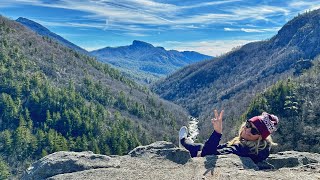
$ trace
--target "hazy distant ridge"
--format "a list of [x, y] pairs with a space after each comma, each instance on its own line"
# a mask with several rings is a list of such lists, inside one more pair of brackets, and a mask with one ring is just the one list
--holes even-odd
[[205, 55], [192, 51], [188, 51], [180, 52], [175, 50], [171, 50], [167, 51], [162, 47], [155, 47], [151, 44], [142, 41], [134, 40], [132, 44], [127, 46], [113, 47], [108, 47], [100, 49], [90, 52], [92, 55], [97, 56], [99, 61], [111, 64], [119, 68], [124, 72], [130, 75], [135, 79], [139, 81], [148, 82], [159, 79], [160, 77], [164, 77], [169, 74], [172, 73], [180, 68], [190, 64], [204, 60], [208, 60], [213, 58], [210, 56]]

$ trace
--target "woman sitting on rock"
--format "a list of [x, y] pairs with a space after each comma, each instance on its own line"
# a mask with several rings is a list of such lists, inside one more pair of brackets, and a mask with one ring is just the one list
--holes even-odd
[[214, 130], [209, 139], [203, 144], [198, 143], [194, 143], [192, 139], [188, 137], [188, 131], [187, 127], [183, 126], [179, 132], [179, 136], [180, 144], [187, 149], [190, 153], [192, 157], [203, 157], [207, 155], [235, 154], [239, 156], [245, 157], [249, 157], [256, 163], [265, 160], [269, 155], [270, 150], [271, 146], [276, 145], [272, 140], [270, 134], [276, 131], [276, 125], [278, 124], [279, 120], [277, 116], [263, 112], [260, 116], [256, 116], [250, 119], [243, 123], [239, 131], [239, 135], [232, 140], [224, 144], [218, 145], [222, 135], [222, 119], [224, 111], [222, 110], [220, 114], [215, 109], [215, 118], [211, 119], [213, 126]]

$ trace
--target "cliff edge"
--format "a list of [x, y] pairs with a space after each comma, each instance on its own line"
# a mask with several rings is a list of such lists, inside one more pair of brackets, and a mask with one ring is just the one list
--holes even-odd
[[241, 157], [232, 154], [230, 155], [209, 156], [197, 158], [191, 158], [187, 150], [178, 148], [172, 143], [163, 141], [159, 141], [146, 146], [139, 146], [124, 156], [110, 156], [95, 154], [91, 152], [67, 152], [63, 151], [54, 153], [44, 157], [31, 165], [25, 172], [22, 178], [23, 180], [38, 179], [60, 180], [65, 179], [93, 179], [97, 180], [102, 179], [130, 179], [134, 180], [147, 179], [179, 179], [183, 180], [192, 179], [249, 179], [281, 179], [320, 179], [320, 155], [316, 153], [312, 153], [291, 151], [280, 152], [276, 154], [271, 154], [265, 162], [256, 164], [249, 158]]

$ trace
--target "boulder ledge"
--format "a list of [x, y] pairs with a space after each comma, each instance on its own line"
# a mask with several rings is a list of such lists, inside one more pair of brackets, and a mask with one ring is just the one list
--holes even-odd
[[81, 179], [93, 179], [97, 180], [102, 179], [130, 179], [134, 180], [147, 179], [179, 179], [183, 180], [190, 179], [247, 179], [277, 179], [320, 179], [320, 154], [303, 152], [289, 151], [273, 154], [264, 162], [256, 164], [249, 158], [241, 157], [232, 154], [228, 155], [210, 156], [195, 158], [191, 158], [187, 150], [178, 148], [172, 143], [163, 141], [159, 141], [146, 146], [139, 146], [124, 156], [110, 156], [95, 154], [91, 152], [58, 152], [48, 155], [32, 164], [25, 172], [22, 178], [24, 180], [39, 179], [49, 179], [53, 180], [72, 179], [76, 180]]

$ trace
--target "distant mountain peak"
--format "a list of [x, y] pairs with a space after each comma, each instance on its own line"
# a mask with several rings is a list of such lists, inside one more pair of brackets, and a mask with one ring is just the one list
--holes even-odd
[[140, 82], [149, 84], [149, 83], [167, 75], [184, 66], [204, 60], [210, 59], [213, 57], [202, 54], [195, 52], [188, 52], [190, 53], [175, 51], [177, 50], [165, 50], [165, 48], [157, 46], [157, 48], [151, 44], [138, 40], [134, 40], [131, 45], [126, 46], [114, 47], [108, 47], [100, 49], [94, 51], [90, 51], [91, 55], [98, 57], [98, 60], [102, 62], [111, 64], [117, 67], [127, 74], [132, 78]]
[[16, 19], [16, 21], [27, 26], [31, 28], [30, 26], [32, 25], [34, 28], [35, 30], [35, 28], [44, 32], [50, 32], [47, 28], [38, 23], [34, 21], [23, 17], [18, 17], [20, 18]]
[[18, 17], [20, 18], [16, 19], [16, 21], [21, 22], [22, 21], [26, 21], [35, 23], [35, 22], [29, 19], [22, 17]]
[[153, 48], [155, 47], [153, 45], [142, 41], [136, 40], [134, 40], [132, 44], [132, 46], [137, 47]]
[[49, 37], [49, 38], [53, 39], [62, 44], [68, 47], [81, 53], [89, 55], [88, 54], [88, 52], [84, 49], [80, 47], [65, 39], [59, 35], [52, 32], [50, 30], [38, 23], [29, 19], [22, 17], [18, 17], [20, 18], [16, 19], [16, 22], [18, 22], [35, 32], [40, 35]]
[[19, 17], [19, 18], [15, 20], [19, 22], [24, 21], [32, 21], [33, 23], [33, 21], [23, 17]]

